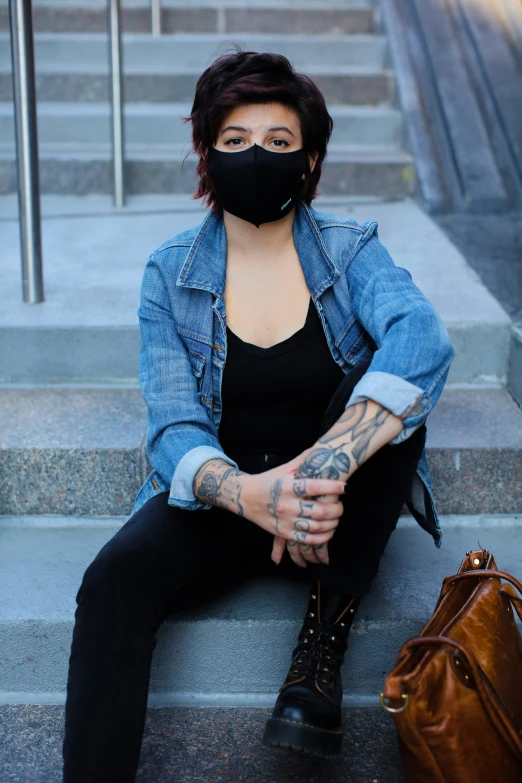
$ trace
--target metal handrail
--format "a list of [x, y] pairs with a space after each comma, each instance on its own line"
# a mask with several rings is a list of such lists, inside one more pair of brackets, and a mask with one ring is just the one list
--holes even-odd
[[153, 36], [160, 36], [162, 31], [161, 20], [161, 0], [151, 0], [151, 30]]
[[44, 301], [39, 173], [34, 54], [34, 41], [32, 19], [32, 0], [9, 0], [12, 64], [18, 184], [20, 238], [21, 244], [23, 302], [34, 304]]
[[[41, 216], [35, 75], [34, 40], [32, 17], [32, 0], [9, 0], [16, 148], [17, 165], [23, 301], [32, 304], [44, 301], [43, 266], [41, 231]], [[116, 207], [123, 207], [125, 199], [124, 160], [124, 133], [121, 32], [121, 0], [108, 0], [110, 81], [111, 87], [113, 167], [114, 201]]]
[[111, 124], [112, 134], [113, 170], [113, 195], [114, 203], [117, 208], [123, 207], [125, 203], [124, 150], [123, 86], [122, 75], [121, 17], [121, 0], [108, 0], [109, 55], [110, 67], [110, 83], [112, 120]]

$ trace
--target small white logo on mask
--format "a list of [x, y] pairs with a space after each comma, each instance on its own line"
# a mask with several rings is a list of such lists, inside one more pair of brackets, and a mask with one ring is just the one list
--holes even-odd
[[291, 202], [292, 198], [290, 198], [281, 206], [280, 210], [282, 210]]

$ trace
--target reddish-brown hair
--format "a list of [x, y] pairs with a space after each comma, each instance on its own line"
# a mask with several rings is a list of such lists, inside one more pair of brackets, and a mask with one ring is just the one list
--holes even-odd
[[234, 53], [221, 55], [202, 73], [197, 82], [194, 100], [190, 116], [184, 119], [192, 124], [193, 151], [200, 157], [196, 169], [199, 180], [193, 199], [203, 198], [206, 205], [217, 211], [219, 207], [213, 182], [209, 174], [209, 152], [216, 142], [219, 130], [227, 114], [240, 104], [278, 102], [293, 109], [299, 117], [304, 149], [307, 154], [317, 153], [318, 157], [313, 172], [306, 172], [302, 193], [303, 200], [308, 204], [315, 198], [328, 143], [333, 127], [333, 121], [327, 110], [323, 94], [309, 77], [296, 71], [288, 59], [278, 54], [242, 51], [237, 45]]

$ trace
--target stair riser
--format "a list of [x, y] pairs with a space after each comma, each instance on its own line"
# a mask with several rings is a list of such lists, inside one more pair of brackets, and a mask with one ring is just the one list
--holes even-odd
[[[323, 93], [328, 104], [376, 105], [393, 101], [393, 78], [386, 72], [366, 75], [318, 76], [310, 74], [316, 84]], [[126, 75], [124, 79], [124, 94], [127, 103], [144, 102], [192, 102], [195, 93], [196, 83], [200, 72], [191, 74]], [[36, 74], [38, 101], [96, 102], [109, 101], [109, 84], [107, 76], [98, 75], [64, 74]], [[0, 101], [12, 101], [12, 79], [10, 74], [0, 74]]]
[[[301, 624], [297, 621], [236, 622], [232, 621], [176, 622], [167, 621], [160, 629], [151, 672], [150, 693], [155, 705], [175, 702], [177, 692], [238, 694], [247, 693], [273, 693], [275, 698], [288, 670], [290, 658]], [[57, 702], [64, 699], [73, 623], [36, 621], [2, 623], [0, 627], [1, 636], [4, 641], [0, 673], [0, 704], [3, 692], [9, 693], [11, 703], [15, 693], [32, 692], [38, 704], [38, 693], [55, 693]], [[344, 694], [363, 696], [376, 695], [383, 689], [384, 673], [392, 668], [401, 645], [405, 639], [416, 634], [422, 626], [420, 621], [403, 620], [396, 623], [363, 622], [354, 625], [351, 642], [343, 668]]]
[[[140, 335], [138, 327], [94, 327], [58, 329], [41, 327], [35, 328], [0, 328], [0, 353], [3, 359], [0, 369], [0, 384], [50, 385], [71, 383], [138, 384], [137, 372], [139, 360]], [[491, 381], [501, 383], [506, 376], [509, 347], [509, 327], [504, 324], [471, 326], [456, 324], [448, 324], [449, 335], [456, 352], [448, 378], [448, 384], [478, 384]]]
[[[385, 54], [385, 42], [382, 37], [374, 36], [309, 36], [292, 38], [237, 34], [234, 39], [248, 50], [280, 53], [289, 58], [297, 68], [309, 69], [314, 66], [337, 68], [341, 66], [357, 66], [377, 69], [383, 66]], [[158, 38], [131, 35], [123, 38], [123, 56], [124, 68], [127, 73], [169, 73], [181, 70], [204, 70], [224, 50], [223, 39], [218, 36], [181, 35], [175, 37], [165, 36]], [[87, 36], [77, 35], [44, 34], [35, 39], [36, 71], [40, 73], [90, 73], [106, 74], [108, 67], [108, 55], [106, 35]], [[0, 33], [0, 71], [9, 72], [11, 65], [9, 38], [6, 33]]]
[[[104, 145], [110, 144], [111, 132], [111, 123], [108, 109], [96, 107], [93, 111], [81, 112], [40, 112], [38, 119], [38, 136], [40, 144], [69, 145]], [[334, 116], [334, 127], [331, 143], [335, 145], [363, 145], [400, 146], [402, 139], [402, 119], [399, 113], [378, 110], [375, 116], [363, 110], [361, 114]], [[191, 132], [190, 123], [184, 123], [179, 111], [155, 112], [147, 107], [145, 112], [127, 111], [125, 121], [125, 139], [128, 144], [162, 145], [167, 148], [173, 144], [191, 146]], [[14, 116], [8, 112], [0, 114], [0, 145], [14, 148]], [[187, 116], [190, 110], [187, 104], [186, 112], [182, 109], [183, 116]]]
[[[246, 31], [266, 33], [321, 33], [344, 34], [372, 33], [374, 29], [372, 8], [311, 10], [301, 9], [225, 8], [221, 14], [214, 8], [164, 8], [162, 14], [162, 33], [193, 32], [216, 33], [226, 34]], [[55, 32], [104, 33], [107, 28], [107, 13], [103, 7], [91, 8], [48, 8], [35, 6], [33, 13], [34, 32]], [[123, 31], [129, 33], [151, 33], [151, 13], [149, 7], [138, 8], [124, 8], [122, 13]], [[0, 31], [9, 31], [8, 9], [0, 6]]]
[[[195, 705], [222, 696], [231, 704], [242, 704], [249, 695], [249, 703], [267, 704], [270, 693], [274, 700], [287, 672], [304, 613], [309, 589], [306, 580], [294, 583], [293, 578], [266, 574], [223, 591], [213, 577], [203, 592], [202, 608], [190, 608], [186, 603], [191, 592], [180, 593], [180, 608], [160, 627], [154, 652], [149, 700], [155, 704], [181, 703], [191, 697]], [[520, 518], [491, 520], [485, 517], [468, 525], [465, 517], [446, 521], [442, 550], [436, 550], [429, 536], [412, 523], [400, 526], [392, 536], [370, 595], [363, 601], [353, 627], [342, 672], [345, 698], [353, 702], [375, 699], [381, 691], [386, 673], [393, 668], [400, 648], [407, 638], [417, 635], [432, 614], [444, 576], [456, 572], [466, 551], [479, 543], [493, 553], [500, 568], [520, 577], [521, 565], [522, 527]], [[75, 568], [66, 567], [62, 575], [61, 594], [67, 596], [67, 610], [62, 602], [60, 617], [42, 593], [35, 598], [28, 593], [15, 596], [0, 626], [3, 641], [0, 674], [0, 699], [16, 703], [16, 692], [23, 703], [32, 692], [31, 703], [53, 701], [63, 701], [65, 690], [77, 593], [86, 567], [113, 533], [108, 530], [99, 533], [86, 552], [81, 542], [70, 558]], [[49, 550], [43, 545], [43, 558], [51, 569], [52, 552], [60, 545], [56, 543]], [[276, 594], [280, 600], [276, 609], [269, 603]], [[69, 546], [76, 540], [72, 530]]]
[[512, 328], [508, 376], [508, 389], [520, 407], [522, 407], [522, 324], [518, 324]]
[[[35, 449], [0, 449], [0, 469], [4, 478], [0, 490], [0, 514], [23, 515], [27, 514], [130, 515], [136, 495], [146, 472], [146, 458], [141, 449], [116, 450], [107, 449], [101, 450]], [[508, 449], [430, 449], [428, 440], [428, 458], [431, 469], [438, 512], [443, 514], [518, 513], [522, 512], [522, 450]]]
[[[354, 196], [377, 196], [385, 200], [399, 200], [413, 193], [415, 172], [413, 165], [396, 162], [373, 162], [355, 161], [347, 163], [333, 161], [326, 164], [321, 178], [321, 193], [325, 195]], [[42, 158], [40, 162], [40, 177], [41, 193], [63, 195], [112, 194], [112, 166], [109, 160], [99, 159], [81, 161], [72, 159], [66, 160]], [[181, 162], [169, 160], [146, 161], [132, 160], [126, 163], [126, 189], [128, 194], [153, 193], [163, 194], [174, 193], [193, 194], [195, 187], [194, 163], [188, 158], [183, 171]], [[15, 161], [4, 157], [0, 162], [0, 195], [17, 192], [17, 178]]]
[[9, 514], [46, 513], [102, 515], [127, 514], [131, 511], [135, 496], [144, 478], [144, 455], [141, 449], [120, 450], [116, 449], [92, 450], [60, 449], [5, 449], [0, 449], [0, 471], [4, 477], [0, 489], [0, 513]]
[[505, 384], [509, 358], [510, 334], [510, 323], [463, 323], [449, 326], [450, 336], [456, 354], [451, 367], [448, 379], [450, 383], [469, 383], [478, 384], [495, 382]]

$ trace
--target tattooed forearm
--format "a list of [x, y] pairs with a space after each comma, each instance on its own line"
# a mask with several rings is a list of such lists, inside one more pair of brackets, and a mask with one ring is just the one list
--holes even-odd
[[219, 458], [205, 462], [196, 474], [193, 486], [194, 494], [200, 501], [232, 511], [240, 516], [244, 516], [244, 511], [240, 499], [243, 486], [240, 477], [246, 474]]
[[316, 445], [303, 461], [296, 473], [296, 478], [324, 478], [345, 480], [381, 446], [393, 439], [402, 427], [402, 423], [385, 408], [372, 401], [364, 401], [348, 407], [330, 430], [319, 438]]
[[[367, 401], [349, 407], [343, 414], [335, 425], [323, 436], [318, 439], [318, 443], [328, 444], [340, 438], [346, 439], [347, 442], [352, 444], [351, 452], [358, 466], [367, 459], [368, 448], [372, 439], [391, 415], [389, 410], [380, 406], [375, 415], [371, 418], [363, 420], [367, 412]], [[360, 407], [360, 411], [350, 411]]]

